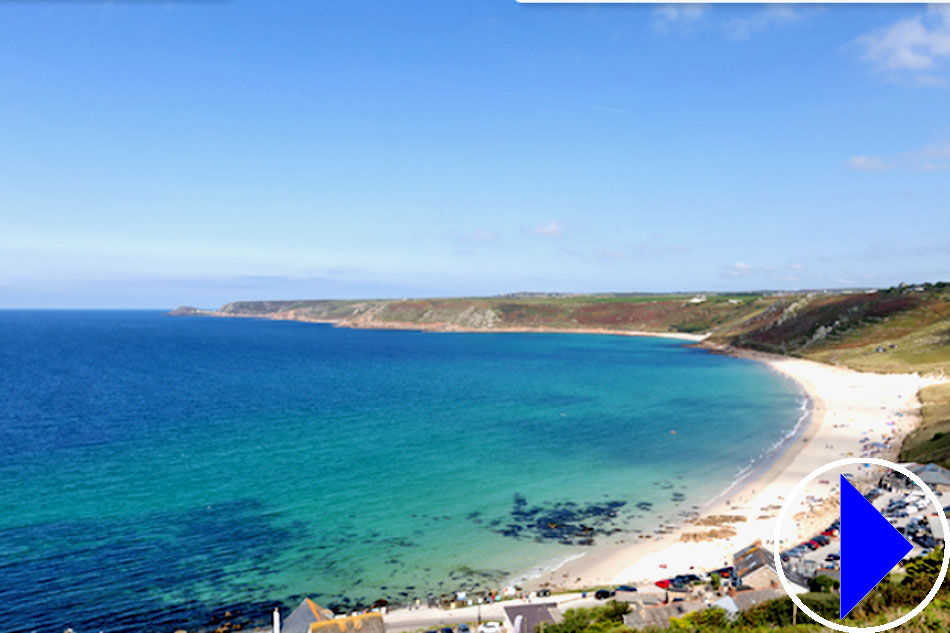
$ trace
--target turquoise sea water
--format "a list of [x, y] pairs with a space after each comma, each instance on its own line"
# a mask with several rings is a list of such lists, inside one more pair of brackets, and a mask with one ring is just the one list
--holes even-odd
[[467, 588], [500, 588], [514, 575], [582, 553], [585, 540], [604, 541], [613, 530], [653, 529], [660, 515], [669, 518], [720, 493], [757, 458], [781, 441], [801, 418], [801, 394], [789, 381], [751, 361], [715, 356], [666, 339], [557, 334], [454, 334], [336, 329], [326, 325], [235, 319], [165, 317], [156, 312], [0, 311], [0, 631], [162, 631], [203, 626], [226, 608], [263, 621], [272, 607], [309, 595], [325, 605], [353, 606]]

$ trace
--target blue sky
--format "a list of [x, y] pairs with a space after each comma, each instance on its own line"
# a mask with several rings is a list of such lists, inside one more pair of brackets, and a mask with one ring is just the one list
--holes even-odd
[[232, 299], [465, 295], [520, 291], [640, 291], [877, 286], [950, 276], [950, 10], [926, 6], [520, 5], [511, 0], [303, 2], [0, 3], [0, 307], [168, 307], [185, 304], [213, 307]]

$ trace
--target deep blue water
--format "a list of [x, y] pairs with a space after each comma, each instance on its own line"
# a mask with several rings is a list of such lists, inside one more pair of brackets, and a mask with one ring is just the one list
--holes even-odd
[[454, 334], [336, 329], [326, 325], [235, 319], [165, 317], [156, 312], [0, 311], [0, 631], [164, 631], [202, 626], [227, 608], [252, 620], [308, 594], [323, 604], [366, 604], [464, 588], [498, 588], [515, 575], [584, 551], [581, 539], [536, 527], [554, 515], [596, 526], [595, 543], [614, 530], [650, 529], [659, 514], [669, 518], [720, 493], [750, 462], [776, 444], [799, 420], [801, 396], [792, 384], [754, 362], [708, 354], [665, 339], [549, 334]]

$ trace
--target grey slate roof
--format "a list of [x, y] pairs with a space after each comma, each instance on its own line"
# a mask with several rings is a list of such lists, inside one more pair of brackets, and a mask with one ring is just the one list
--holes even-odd
[[623, 618], [624, 624], [634, 629], [644, 629], [650, 627], [666, 628], [671, 617], [680, 617], [689, 613], [705, 609], [706, 605], [704, 601], [695, 600], [674, 603], [653, 607], [646, 608], [626, 614]]
[[740, 550], [734, 554], [734, 565], [736, 574], [741, 578], [765, 566], [775, 570], [773, 553], [758, 544], [754, 544]]
[[505, 606], [504, 611], [509, 622], [513, 627], [516, 619], [519, 615], [523, 618], [523, 627], [522, 631], [516, 631], [513, 633], [535, 633], [538, 627], [542, 622], [546, 624], [553, 624], [562, 621], [562, 617], [556, 603], [555, 602], [545, 603]]
[[298, 606], [281, 624], [281, 633], [309, 633], [311, 623], [322, 621], [333, 617], [331, 613], [324, 611], [315, 603], [309, 599], [304, 599]]

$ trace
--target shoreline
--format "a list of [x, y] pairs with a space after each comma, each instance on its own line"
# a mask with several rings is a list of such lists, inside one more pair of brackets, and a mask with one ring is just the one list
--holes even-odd
[[[579, 559], [567, 560], [525, 582], [528, 589], [549, 588], [558, 590], [654, 581], [680, 574], [732, 565], [732, 553], [757, 541], [772, 549], [772, 523], [785, 497], [798, 481], [814, 469], [833, 460], [858, 455], [895, 459], [903, 439], [919, 423], [919, 388], [942, 381], [913, 374], [869, 374], [801, 359], [728, 348], [715, 348], [708, 351], [754, 360], [795, 381], [811, 404], [807, 423], [775, 450], [757, 473], [755, 464], [747, 476], [733, 484], [699, 510], [697, 518], [678, 523], [670, 531], [632, 542], [595, 546]], [[837, 509], [830, 494], [817, 513], [798, 525], [795, 542], [815, 532]], [[862, 436], [872, 433], [889, 433], [884, 450], [866, 452], [861, 445]], [[715, 526], [733, 532], [727, 536], [713, 536], [714, 517], [732, 517], [738, 520]], [[704, 528], [697, 523], [709, 522]]]
[[381, 322], [365, 320], [340, 320], [300, 318], [291, 312], [283, 313], [283, 316], [264, 314], [236, 314], [213, 311], [204, 311], [194, 314], [172, 316], [191, 316], [225, 318], [246, 318], [276, 321], [289, 321], [307, 323], [325, 324], [340, 328], [367, 330], [393, 330], [435, 333], [471, 333], [476, 334], [505, 333], [554, 333], [666, 338], [698, 343], [704, 341], [708, 335], [676, 332], [669, 332], [588, 327], [573, 328], [552, 326], [521, 326], [485, 328], [462, 326], [441, 322], [424, 323], [391, 321]]
[[[878, 374], [861, 372], [794, 357], [708, 344], [696, 347], [711, 353], [753, 360], [793, 381], [803, 393], [807, 414], [788, 437], [750, 463], [751, 468], [696, 511], [695, 518], [668, 520], [649, 536], [624, 533], [625, 542], [597, 544], [585, 551], [567, 553], [558, 559], [544, 561], [509, 577], [527, 592], [543, 588], [559, 591], [572, 591], [599, 586], [640, 583], [732, 565], [732, 553], [758, 541], [772, 549], [772, 523], [787, 494], [801, 478], [825, 463], [850, 456], [878, 456], [894, 460], [904, 439], [920, 423], [918, 392], [922, 387], [947, 380], [916, 374]], [[226, 314], [200, 313], [206, 316], [302, 321], [358, 329], [401, 330], [440, 333], [551, 333], [662, 337], [700, 344], [707, 335], [594, 328], [534, 327], [472, 328], [440, 323], [420, 323], [318, 320], [299, 318], [294, 315]], [[808, 518], [797, 523], [794, 542], [814, 533], [838, 513], [832, 486]], [[872, 450], [862, 445], [871, 433], [883, 440], [884, 448]], [[398, 623], [405, 608], [390, 611]], [[435, 609], [431, 615], [440, 620], [446, 613]], [[717, 523], [715, 517], [736, 520]]]

